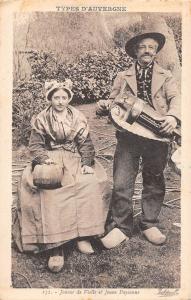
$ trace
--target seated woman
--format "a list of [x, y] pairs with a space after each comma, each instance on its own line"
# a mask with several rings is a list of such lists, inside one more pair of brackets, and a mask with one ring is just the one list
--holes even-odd
[[[103, 168], [99, 163], [94, 161], [95, 151], [90, 137], [88, 124], [84, 115], [69, 104], [73, 95], [70, 86], [72, 82], [68, 79], [65, 83], [52, 82], [45, 84], [46, 97], [50, 104], [46, 109], [39, 113], [32, 123], [32, 129], [29, 144], [29, 149], [32, 156], [32, 161], [25, 169], [22, 176], [19, 188], [18, 207], [17, 213], [18, 217], [13, 227], [13, 237], [20, 251], [31, 251], [35, 253], [46, 250], [50, 250], [50, 254], [48, 262], [49, 269], [54, 272], [58, 272], [64, 267], [64, 260], [63, 245], [72, 239], [76, 239], [78, 248], [81, 252], [89, 254], [94, 252], [89, 237], [97, 237], [104, 233], [104, 228], [105, 218], [102, 195], [103, 189], [105, 185], [107, 177]], [[35, 166], [39, 165], [55, 164], [59, 166], [63, 169], [63, 174], [60, 187], [56, 189], [49, 189], [37, 188], [33, 181]]]

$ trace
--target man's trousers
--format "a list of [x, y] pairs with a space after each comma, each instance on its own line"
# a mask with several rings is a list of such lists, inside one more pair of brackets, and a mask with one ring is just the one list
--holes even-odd
[[105, 229], [110, 230], [114, 227], [118, 227], [122, 231], [129, 237], [132, 235], [133, 227], [133, 203], [132, 199], [134, 192], [135, 182], [139, 167], [140, 158], [142, 158], [142, 171], [143, 185], [141, 205], [142, 207], [142, 214], [140, 226], [141, 230], [147, 229], [156, 225], [163, 202], [165, 193], [165, 183], [163, 171], [164, 171], [167, 161], [168, 149], [168, 145], [169, 144], [154, 140], [150, 140], [130, 133], [125, 133], [117, 132], [117, 140], [118, 140], [114, 157], [113, 176], [114, 181], [113, 192], [108, 216]]

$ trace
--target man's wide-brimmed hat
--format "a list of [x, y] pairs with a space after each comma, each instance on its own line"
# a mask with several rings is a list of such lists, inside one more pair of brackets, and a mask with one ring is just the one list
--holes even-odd
[[69, 97], [69, 101], [71, 101], [73, 96], [73, 92], [71, 91], [72, 85], [72, 81], [69, 79], [67, 79], [63, 82], [58, 82], [55, 80], [47, 82], [49, 81], [46, 81], [45, 84], [45, 89], [46, 99], [50, 101], [51, 100], [50, 95], [51, 97], [51, 92], [56, 89], [62, 89], [66, 91]]
[[164, 35], [160, 33], [156, 32], [146, 32], [135, 36], [128, 41], [127, 42], [125, 46], [125, 51], [126, 49], [127, 54], [133, 58], [136, 58], [135, 49], [136, 44], [140, 42], [142, 40], [146, 38], [151, 38], [155, 40], [158, 44], [157, 53], [162, 49], [165, 43], [165, 39], [166, 40]]

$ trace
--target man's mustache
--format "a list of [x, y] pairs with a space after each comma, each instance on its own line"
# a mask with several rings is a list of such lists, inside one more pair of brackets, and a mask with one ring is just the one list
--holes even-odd
[[153, 57], [153, 55], [149, 53], [145, 53], [140, 57], [143, 57], [148, 56]]

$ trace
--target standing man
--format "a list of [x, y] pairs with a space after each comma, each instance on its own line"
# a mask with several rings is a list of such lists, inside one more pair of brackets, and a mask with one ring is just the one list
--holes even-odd
[[[123, 132], [117, 131], [116, 135], [117, 139], [117, 144], [114, 159], [113, 173], [114, 183], [110, 209], [106, 224], [106, 234], [101, 240], [104, 246], [109, 249], [117, 246], [122, 242], [130, 238], [133, 231], [133, 206], [132, 199], [134, 192], [134, 186], [139, 167], [139, 161], [141, 156], [143, 165], [142, 172], [143, 181], [142, 200], [142, 214], [140, 227], [145, 237], [152, 243], [158, 245], [163, 244], [167, 237], [157, 228], [158, 218], [163, 203], [165, 192], [165, 181], [163, 172], [167, 162], [168, 148], [168, 144], [157, 140], [151, 140], [130, 132]], [[165, 43], [165, 35], [155, 32], [148, 32], [134, 37], [127, 42], [125, 48], [127, 54], [136, 60], [128, 70], [118, 73], [113, 85], [112, 91], [108, 100], [101, 100], [97, 103], [101, 110], [109, 109], [112, 103], [116, 101], [123, 89], [125, 95], [131, 94], [143, 100], [163, 116], [163, 121], [161, 127], [161, 133], [170, 135], [180, 122], [180, 111], [179, 96], [175, 81], [170, 71], [165, 70], [155, 62], [156, 55], [163, 47]]]

